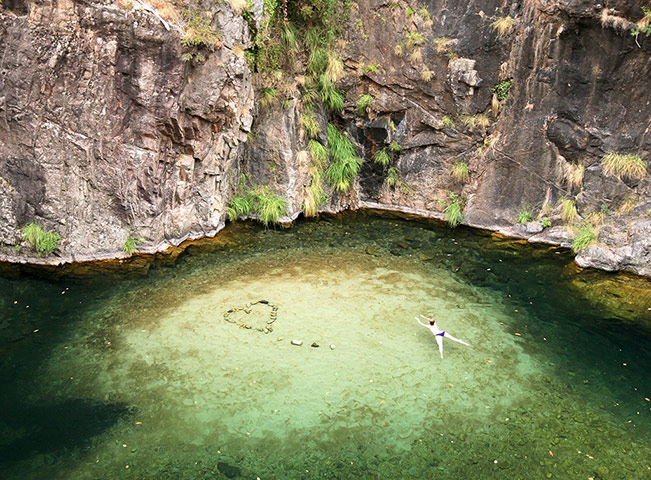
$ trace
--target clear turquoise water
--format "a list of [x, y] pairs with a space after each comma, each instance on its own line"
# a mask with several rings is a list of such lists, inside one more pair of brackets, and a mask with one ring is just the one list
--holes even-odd
[[[0, 470], [7, 479], [188, 478], [378, 478], [471, 478], [648, 479], [651, 475], [651, 327], [649, 283], [596, 272], [577, 274], [566, 251], [528, 246], [466, 229], [453, 230], [434, 224], [358, 215], [350, 215], [299, 223], [291, 229], [269, 230], [246, 224], [231, 227], [212, 244], [188, 248], [175, 264], [153, 268], [146, 277], [56, 281], [27, 278], [0, 279]], [[435, 315], [441, 328], [472, 344], [472, 348], [445, 341], [445, 359], [440, 359], [433, 336], [412, 318], [419, 313]], [[277, 305], [277, 319], [272, 324], [271, 307], [260, 303], [231, 314], [232, 323], [224, 321], [224, 313], [262, 299]]]

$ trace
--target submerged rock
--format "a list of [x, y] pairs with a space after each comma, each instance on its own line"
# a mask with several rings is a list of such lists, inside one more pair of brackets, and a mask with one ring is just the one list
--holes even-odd
[[595, 471], [598, 477], [600, 478], [604, 478], [610, 473], [608, 468], [607, 467], [602, 465], [603, 466], [598, 466]]
[[368, 246], [365, 251], [368, 255], [376, 256], [376, 257], [381, 255], [382, 252], [376, 247], [372, 246]]
[[220, 472], [229, 478], [235, 478], [240, 476], [241, 472], [240, 468], [236, 466], [231, 465], [225, 462], [219, 462], [217, 467]]
[[651, 327], [651, 284], [648, 279], [637, 277], [623, 273], [605, 276], [599, 272], [588, 270], [582, 270], [574, 265], [569, 265], [566, 270], [563, 277], [573, 295], [588, 300], [592, 305], [609, 314], [618, 318], [637, 323], [641, 323], [647, 327]]

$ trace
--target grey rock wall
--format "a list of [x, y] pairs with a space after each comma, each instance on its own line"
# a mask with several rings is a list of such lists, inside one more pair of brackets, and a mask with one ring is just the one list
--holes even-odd
[[228, 176], [229, 166], [236, 161], [252, 122], [253, 96], [251, 74], [240, 50], [250, 44], [247, 23], [226, 4], [213, 6], [213, 24], [226, 33], [223, 48], [203, 52], [207, 60], [202, 63], [182, 61], [181, 29], [163, 23], [157, 16], [135, 4], [133, 11], [118, 7], [114, 2], [86, 1], [45, 2], [22, 3], [22, 8], [4, 2], [7, 9], [0, 11], [0, 179], [0, 243], [12, 247], [20, 242], [19, 227], [32, 221], [59, 232], [63, 240], [57, 253], [61, 259], [120, 256], [129, 229], [147, 241], [143, 249], [156, 250], [189, 237], [194, 238], [213, 234], [223, 226], [225, 206], [231, 187]]
[[[581, 219], [601, 210], [608, 213], [597, 242], [577, 256], [579, 265], [651, 274], [651, 175], [637, 181], [605, 174], [600, 161], [607, 152], [634, 153], [650, 162], [651, 38], [634, 38], [629, 32], [642, 14], [643, 1], [531, 0], [422, 1], [410, 6], [428, 12], [409, 12], [406, 1], [358, 0], [353, 6], [340, 51], [347, 71], [340, 84], [348, 96], [345, 112], [334, 121], [355, 142], [366, 161], [350, 193], [333, 195], [323, 211], [371, 207], [441, 218], [451, 193], [464, 200], [464, 223], [542, 242], [570, 245], [572, 237], [560, 220], [558, 202], [563, 197], [575, 199]], [[302, 106], [296, 85], [289, 85], [286, 105], [259, 110], [253, 99], [253, 80], [239, 49], [250, 45], [246, 23], [226, 2], [213, 7], [213, 24], [223, 35], [224, 47], [208, 54], [204, 64], [182, 62], [179, 27], [166, 28], [156, 16], [144, 10], [127, 12], [110, 2], [82, 1], [24, 3], [4, 1], [11, 9], [0, 12], [0, 204], [0, 241], [11, 248], [20, 240], [19, 227], [32, 219], [60, 232], [64, 240], [52, 261], [119, 256], [129, 228], [147, 240], [144, 250], [157, 251], [184, 239], [211, 235], [223, 226], [227, 202], [236, 192], [242, 172], [251, 183], [266, 185], [289, 201], [288, 221], [302, 212], [304, 189], [311, 181], [309, 158], [302, 154], [308, 143], [300, 127]], [[553, 226], [542, 231], [539, 222], [523, 227], [516, 224], [519, 211], [525, 207], [552, 220]], [[394, 140], [403, 147], [387, 168], [372, 163], [371, 156]], [[493, 100], [493, 87], [507, 78], [514, 82], [508, 99], [497, 106]], [[491, 24], [499, 17], [508, 15], [517, 19], [512, 31], [499, 36]], [[357, 115], [354, 101], [367, 92], [376, 97], [367, 115]], [[582, 184], [574, 187], [565, 177], [571, 164], [586, 167]], [[469, 164], [469, 181], [457, 182], [449, 171], [459, 161]], [[386, 181], [389, 167], [397, 170], [399, 181], [391, 186]], [[487, 125], [471, 125], [478, 114], [491, 120]], [[636, 205], [626, 214], [620, 209], [628, 200]], [[410, 41], [409, 34], [420, 33], [425, 41]], [[327, 114], [317, 111], [324, 132]], [[254, 8], [258, 22], [262, 3], [256, 0]], [[18, 260], [11, 250], [5, 249], [5, 259]]]
[[[526, 1], [520, 4], [500, 1], [450, 2], [442, 1], [420, 2], [430, 16], [408, 12], [407, 3], [358, 1], [353, 8], [344, 56], [349, 75], [343, 82], [348, 92], [344, 126], [367, 160], [362, 170], [353, 205], [388, 209], [440, 218], [451, 193], [465, 199], [464, 223], [542, 242], [570, 245], [573, 233], [561, 224], [558, 205], [561, 197], [575, 199], [580, 221], [595, 212], [606, 212], [597, 243], [579, 254], [578, 264], [606, 269], [623, 269], [646, 275], [651, 274], [651, 175], [637, 181], [606, 174], [601, 165], [602, 156], [610, 152], [638, 154], [649, 163], [651, 148], [651, 84], [646, 80], [651, 73], [651, 40], [631, 36], [632, 22], [642, 17], [641, 2], [608, 2], [602, 5], [584, 1]], [[386, 183], [388, 169], [371, 163], [373, 153], [395, 139], [404, 149], [390, 166], [398, 170], [400, 181], [396, 186]], [[518, 212], [525, 208], [550, 219], [555, 226], [540, 233], [539, 225], [517, 226]], [[509, 79], [514, 83], [508, 99], [500, 105], [496, 116], [492, 90], [497, 83]], [[511, 33], [499, 36], [491, 24], [505, 14], [518, 20]], [[369, 116], [356, 115], [354, 101], [368, 92], [375, 97]], [[470, 180], [461, 184], [450, 173], [453, 164], [463, 160], [470, 166]], [[572, 185], [565, 176], [570, 165], [586, 168], [581, 186]], [[488, 126], [465, 124], [469, 116], [484, 115], [491, 120]], [[426, 39], [421, 46], [409, 46], [409, 35], [416, 31]], [[602, 20], [605, 13], [623, 18], [615, 24]], [[621, 210], [627, 201], [635, 205], [628, 213]], [[454, 127], [445, 124], [445, 116], [454, 120]]]

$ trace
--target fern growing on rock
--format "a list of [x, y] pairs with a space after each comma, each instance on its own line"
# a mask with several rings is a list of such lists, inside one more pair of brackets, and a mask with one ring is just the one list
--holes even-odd
[[373, 157], [373, 161], [378, 164], [383, 166], [387, 166], [389, 165], [391, 160], [389, 155], [386, 150], [387, 149], [381, 149], [377, 151], [376, 151]]
[[386, 179], [386, 184], [391, 187], [392, 187], [396, 186], [399, 182], [400, 181], [397, 168], [393, 167], [392, 167], [388, 169]]
[[146, 239], [139, 237], [135, 236], [131, 229], [127, 229], [127, 238], [124, 243], [123, 250], [126, 254], [132, 254], [136, 249], [138, 244], [143, 243]]

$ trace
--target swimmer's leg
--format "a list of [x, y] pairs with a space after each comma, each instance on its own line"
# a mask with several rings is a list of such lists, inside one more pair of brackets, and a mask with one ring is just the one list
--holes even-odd
[[435, 338], [439, 348], [441, 358], [443, 358], [443, 337], [436, 335], [435, 334]]
[[447, 332], [445, 334], [445, 338], [447, 338], [454, 341], [470, 347], [471, 347], [471, 345], [461, 340], [454, 337]]

